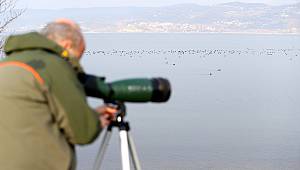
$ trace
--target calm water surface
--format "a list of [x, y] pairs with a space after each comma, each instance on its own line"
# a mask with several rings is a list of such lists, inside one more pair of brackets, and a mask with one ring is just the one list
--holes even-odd
[[[143, 169], [148, 170], [270, 170], [300, 170], [300, 36], [262, 35], [199, 34], [86, 34], [88, 48], [82, 63], [87, 72], [107, 77], [108, 81], [132, 77], [166, 77], [172, 82], [173, 92], [171, 100], [165, 104], [128, 104], [128, 114], [127, 119], [131, 121], [132, 131], [141, 161]], [[101, 140], [99, 139], [92, 145], [77, 148], [79, 170], [89, 170], [94, 162]], [[116, 129], [103, 164], [103, 169], [111, 170], [120, 169], [120, 150]], [[90, 100], [91, 105], [95, 106], [103, 102], [99, 100]]]

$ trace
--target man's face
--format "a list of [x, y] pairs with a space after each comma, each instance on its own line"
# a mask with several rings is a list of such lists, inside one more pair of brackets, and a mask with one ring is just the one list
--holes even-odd
[[85, 42], [83, 39], [80, 44], [81, 44], [80, 47], [79, 51], [80, 55], [79, 56], [79, 60], [81, 58], [85, 50], [86, 46], [85, 47]]
[[71, 49], [69, 50], [73, 56], [79, 59], [81, 59], [82, 56], [85, 50], [85, 42], [86, 41], [82, 40], [78, 48], [74, 49]]

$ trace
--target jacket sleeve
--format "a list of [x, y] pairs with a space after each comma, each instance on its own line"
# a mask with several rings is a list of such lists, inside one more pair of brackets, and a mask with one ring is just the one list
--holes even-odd
[[99, 120], [96, 112], [91, 109], [88, 105], [86, 100], [86, 96], [83, 88], [77, 78], [75, 71], [64, 61], [60, 62], [62, 63], [52, 64], [51, 65], [52, 68], [49, 75], [49, 89], [50, 95], [52, 99], [55, 110], [54, 112], [55, 118], [61, 130], [65, 135], [70, 144], [86, 144], [90, 143], [96, 139], [100, 132]]

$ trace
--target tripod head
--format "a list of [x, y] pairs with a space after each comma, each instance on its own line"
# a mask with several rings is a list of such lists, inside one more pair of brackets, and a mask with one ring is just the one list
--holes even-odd
[[115, 108], [117, 111], [116, 115], [115, 116], [115, 120], [112, 121], [108, 127], [108, 131], [111, 131], [113, 127], [118, 127], [120, 131], [121, 130], [125, 130], [128, 131], [130, 130], [129, 123], [124, 121], [124, 117], [125, 117], [127, 113], [126, 110], [126, 104], [125, 106], [124, 102], [116, 101], [108, 101], [106, 100], [104, 101], [107, 106]]
[[127, 112], [126, 111], [126, 107], [125, 103], [120, 101], [104, 100], [105, 105], [109, 106], [110, 107], [114, 108], [118, 111], [117, 112], [115, 116], [116, 118], [119, 117], [123, 117], [121, 118], [125, 117]]

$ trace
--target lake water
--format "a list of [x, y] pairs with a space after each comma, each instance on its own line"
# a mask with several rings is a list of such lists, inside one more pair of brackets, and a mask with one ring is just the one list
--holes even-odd
[[[225, 34], [86, 34], [87, 46], [87, 51], [82, 63], [87, 72], [101, 76], [106, 76], [108, 81], [137, 77], [165, 77], [171, 81], [173, 93], [170, 102], [161, 104], [128, 104], [128, 114], [127, 119], [131, 122], [132, 132], [140, 158], [143, 169], [148, 170], [272, 170], [300, 170], [300, 36], [294, 35], [247, 35]], [[117, 130], [115, 130], [102, 167], [107, 170], [121, 169], [119, 140]], [[82, 147], [77, 147], [79, 170], [90, 170], [101, 143], [99, 138], [94, 144]], [[90, 100], [91, 105], [95, 106], [103, 102], [100, 100]]]

